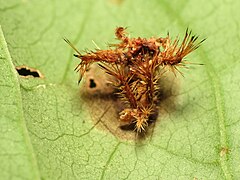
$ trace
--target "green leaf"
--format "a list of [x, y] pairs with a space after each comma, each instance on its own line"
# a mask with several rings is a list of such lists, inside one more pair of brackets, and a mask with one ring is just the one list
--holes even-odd
[[0, 25], [0, 75], [1, 73], [0, 86], [1, 95], [0, 100], [0, 125], [1, 129], [0, 131], [1, 135], [0, 146], [1, 163], [0, 167], [1, 171], [1, 178], [6, 179], [16, 178], [29, 179], [36, 179], [40, 176], [37, 168], [37, 161], [35, 155], [28, 132], [26, 125], [22, 103], [22, 97], [16, 71], [14, 70], [14, 66], [7, 47], [2, 30]]
[[[240, 96], [239, 55], [240, 57], [239, 1], [185, 1], [151, 0], [147, 1], [119, 0], [102, 0], [40, 1], [16, 0], [6, 1], [0, 0], [0, 22], [2, 29], [0, 33], [0, 127], [1, 136], [0, 141], [1, 179], [195, 179], [240, 179], [240, 113], [239, 108]], [[78, 63], [77, 58], [72, 57], [73, 51], [61, 38], [66, 37], [73, 42], [80, 51], [96, 48], [92, 40], [102, 49], [107, 48], [107, 43], [114, 42], [114, 29], [118, 26], [128, 27], [131, 37], [137, 37], [166, 36], [168, 30], [173, 37], [178, 35], [182, 38], [187, 27], [191, 29], [202, 38], [208, 38], [201, 47], [186, 58], [191, 62], [204, 63], [203, 66], [191, 65], [189, 70], [181, 70], [185, 77], [178, 76], [172, 81], [165, 83], [163, 94], [164, 98], [161, 103], [158, 120], [150, 130], [146, 139], [136, 140], [133, 133], [120, 130], [114, 104], [111, 100], [92, 96], [81, 96], [81, 92], [86, 90], [84, 82], [77, 86], [78, 75], [73, 70]], [[23, 78], [18, 75], [14, 67], [23, 65], [39, 70], [45, 78]], [[100, 78], [95, 75], [96, 81], [102, 82]]]

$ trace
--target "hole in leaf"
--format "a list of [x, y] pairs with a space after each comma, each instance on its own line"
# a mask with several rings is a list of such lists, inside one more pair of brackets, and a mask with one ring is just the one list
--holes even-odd
[[29, 78], [30, 77], [39, 78], [43, 78], [43, 76], [39, 70], [25, 66], [20, 66], [16, 67], [16, 69], [18, 73], [21, 77]]

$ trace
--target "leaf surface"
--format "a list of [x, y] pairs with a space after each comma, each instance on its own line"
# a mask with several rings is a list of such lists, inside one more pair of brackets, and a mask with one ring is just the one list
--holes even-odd
[[[1, 179], [181, 179], [240, 179], [240, 113], [239, 109], [240, 95], [239, 56], [240, 58], [239, 1], [220, 1], [214, 0], [207, 3], [203, 1], [163, 1], [153, 0], [149, 1], [117, 0], [102, 0], [40, 1], [16, 0], [6, 1], [0, 0], [0, 22], [2, 29], [0, 33], [0, 128], [1, 136], [0, 141]], [[66, 37], [71, 40], [82, 53], [87, 49], [91, 50], [96, 48], [92, 40], [102, 49], [106, 48], [108, 43], [114, 42], [114, 29], [118, 26], [127, 27], [131, 37], [142, 37], [161, 36], [165, 37], [168, 31], [173, 38], [178, 35], [182, 38], [187, 27], [191, 29], [202, 38], [208, 38], [202, 46], [186, 58], [191, 62], [203, 63], [203, 66], [191, 65], [189, 70], [181, 69], [185, 77], [178, 76], [173, 81], [166, 94], [170, 94], [162, 101], [157, 122], [147, 138], [141, 141], [137, 141], [133, 138], [126, 138], [134, 135], [129, 132], [119, 132], [117, 117], [114, 113], [114, 106], [111, 101], [80, 97], [80, 91], [84, 90], [84, 83], [77, 87], [78, 74], [72, 71], [78, 63], [77, 59], [72, 56], [73, 51], [61, 38]], [[45, 78], [22, 78], [15, 72], [15, 67], [24, 65], [37, 69], [43, 74]]]

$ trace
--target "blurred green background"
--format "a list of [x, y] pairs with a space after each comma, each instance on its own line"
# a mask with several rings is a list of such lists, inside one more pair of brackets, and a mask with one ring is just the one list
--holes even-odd
[[[240, 124], [239, 57], [240, 53], [239, 12], [240, 2], [231, 0], [196, 1], [176, 0], [171, 1], [163, 0], [68, 0], [43, 0], [39, 1], [33, 0], [0, 0], [0, 112], [0, 179], [195, 179], [240, 179]], [[107, 105], [93, 100], [88, 103], [79, 96], [78, 75], [73, 70], [78, 63], [77, 59], [72, 56], [73, 50], [61, 39], [66, 36], [81, 52], [95, 48], [92, 40], [102, 49], [106, 48], [108, 43], [114, 42], [114, 31], [117, 26], [128, 27], [128, 31], [131, 37], [139, 37], [166, 36], [167, 32], [174, 37], [178, 35], [182, 38], [187, 27], [202, 38], [208, 38], [201, 47], [186, 58], [191, 62], [204, 63], [204, 66], [191, 66], [189, 70], [182, 70], [185, 77], [178, 76], [176, 80], [178, 85], [169, 89], [171, 95], [166, 102], [161, 104], [159, 116], [151, 136], [140, 142], [120, 138], [112, 133], [95, 127], [96, 118], [108, 121], [115, 118], [113, 114], [105, 112]], [[20, 78], [13, 67], [24, 65], [40, 70], [44, 78]]]

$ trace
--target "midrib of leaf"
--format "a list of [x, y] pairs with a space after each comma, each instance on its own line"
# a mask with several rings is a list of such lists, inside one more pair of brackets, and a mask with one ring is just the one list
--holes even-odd
[[26, 154], [30, 155], [29, 156], [30, 161], [34, 176], [34, 179], [40, 179], [40, 175], [38, 166], [37, 162], [33, 148], [28, 132], [26, 125], [23, 111], [21, 93], [20, 88], [19, 81], [17, 77], [17, 74], [14, 67], [10, 54], [8, 50], [7, 44], [2, 30], [1, 25], [0, 26], [0, 42], [2, 43], [3, 47], [3, 53], [4, 53], [7, 60], [8, 65], [12, 72], [11, 72], [13, 75], [13, 81], [14, 87], [18, 90], [15, 92], [17, 92], [15, 101], [17, 102], [17, 105], [20, 117], [21, 117], [18, 122], [21, 130], [22, 130], [22, 134], [25, 142], [24, 143], [28, 152]]
[[[222, 95], [222, 90], [220, 81], [218, 76], [214, 68], [206, 54], [207, 54], [205, 50], [204, 51], [204, 46], [200, 46], [202, 47], [197, 50], [202, 58], [203, 63], [204, 62], [207, 74], [211, 83], [214, 95], [214, 98], [217, 110], [218, 122], [220, 134], [220, 144], [221, 148], [228, 148], [227, 135], [226, 130], [225, 119], [226, 121], [224, 106], [224, 101]], [[161, 8], [169, 11], [172, 13], [168, 13], [168, 16], [173, 18], [171, 19], [178, 19], [177, 23], [178, 23], [179, 27], [183, 28], [187, 28], [183, 26], [186, 24], [179, 14], [178, 16], [172, 8], [167, 2], [163, 1], [160, 1], [165, 8]], [[220, 166], [227, 180], [233, 179], [229, 168], [229, 164], [227, 163], [227, 159], [228, 159], [227, 155], [220, 156], [220, 152], [219, 154]]]

